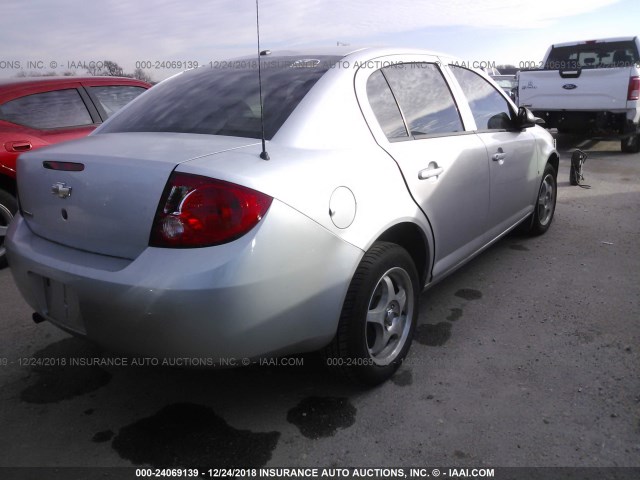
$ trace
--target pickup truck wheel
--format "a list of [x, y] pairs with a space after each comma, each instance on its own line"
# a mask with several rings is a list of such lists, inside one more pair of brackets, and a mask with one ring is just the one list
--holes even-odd
[[532, 220], [529, 231], [529, 235], [540, 235], [546, 232], [549, 228], [553, 219], [555, 211], [557, 195], [557, 189], [556, 172], [552, 165], [547, 164], [545, 168], [542, 180], [539, 189]]
[[14, 196], [4, 190], [0, 190], [0, 268], [5, 268], [7, 264], [6, 255], [6, 250], [4, 246], [4, 242], [7, 232], [9, 224], [17, 211], [17, 202]]
[[361, 260], [348, 289], [335, 338], [323, 353], [328, 367], [343, 374], [356, 383], [373, 386], [384, 382], [396, 372], [409, 350], [418, 315], [418, 275], [413, 261], [405, 249], [395, 244], [386, 242], [376, 242]]
[[621, 151], [624, 153], [636, 153], [640, 152], [640, 135], [638, 134], [621, 140]]

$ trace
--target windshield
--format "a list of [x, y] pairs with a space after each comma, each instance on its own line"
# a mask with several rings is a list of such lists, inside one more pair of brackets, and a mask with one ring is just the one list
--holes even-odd
[[[261, 138], [259, 89], [257, 59], [233, 61], [220, 62], [183, 73], [154, 87], [107, 122], [95, 133], [136, 132], [163, 132], [190, 133]], [[265, 139], [271, 139], [303, 98], [322, 75], [338, 61], [341, 57], [327, 56], [297, 57], [266, 57], [261, 60], [265, 132]]]
[[639, 62], [638, 52], [634, 41], [629, 41], [588, 43], [571, 46], [553, 47], [545, 65], [545, 69], [554, 70], [565, 69], [588, 68], [630, 67]]

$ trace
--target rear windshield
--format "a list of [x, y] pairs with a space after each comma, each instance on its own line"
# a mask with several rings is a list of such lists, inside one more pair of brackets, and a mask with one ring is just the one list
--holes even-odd
[[583, 68], [597, 68], [630, 67], [639, 62], [638, 52], [634, 41], [621, 41], [617, 42], [602, 42], [582, 44], [571, 46], [553, 47], [550, 53], [544, 68], [551, 70]]
[[[154, 87], [107, 122], [97, 133], [134, 132], [163, 132], [190, 133], [261, 138], [259, 90], [257, 59], [224, 62], [185, 72]], [[261, 57], [262, 88], [264, 109], [265, 137], [271, 139], [310, 89], [324, 73], [341, 58], [329, 56], [298, 57]]]

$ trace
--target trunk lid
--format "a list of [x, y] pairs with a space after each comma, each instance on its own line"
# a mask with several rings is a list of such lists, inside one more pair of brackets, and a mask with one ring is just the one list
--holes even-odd
[[171, 173], [178, 164], [201, 157], [240, 148], [257, 143], [254, 139], [173, 133], [118, 133], [95, 135], [76, 141], [45, 148], [20, 156], [18, 160], [18, 186], [21, 209], [26, 222], [34, 233], [53, 242], [90, 252], [134, 260], [148, 245], [151, 228], [161, 195]]

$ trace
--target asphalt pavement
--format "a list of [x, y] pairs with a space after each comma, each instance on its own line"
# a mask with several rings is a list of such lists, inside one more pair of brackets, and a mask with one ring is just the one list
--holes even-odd
[[[46, 467], [49, 473], [60, 467], [218, 467], [232, 464], [243, 468], [278, 467], [546, 467], [640, 467], [640, 154], [620, 154], [618, 144], [564, 137], [559, 140], [561, 155], [558, 202], [554, 223], [545, 236], [530, 238], [511, 234], [444, 281], [422, 294], [419, 326], [409, 357], [392, 381], [372, 390], [359, 389], [329, 375], [315, 356], [305, 356], [271, 364], [234, 369], [190, 369], [139, 364], [114, 365], [118, 360], [86, 342], [70, 336], [47, 323], [35, 324], [7, 269], [0, 272], [0, 467]], [[569, 156], [574, 146], [582, 146], [590, 154], [584, 168], [586, 189], [569, 185]]]

